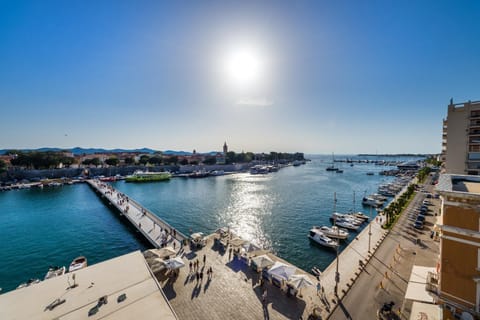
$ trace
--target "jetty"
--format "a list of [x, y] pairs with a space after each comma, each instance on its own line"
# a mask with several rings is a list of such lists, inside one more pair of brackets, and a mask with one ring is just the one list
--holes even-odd
[[168, 245], [178, 252], [182, 249], [187, 237], [166, 222], [131, 198], [115, 189], [111, 185], [99, 180], [87, 180], [87, 182], [101, 198], [118, 211], [121, 216], [125, 217], [132, 227], [142, 234], [146, 240], [152, 244], [154, 248], [161, 248]]
[[136, 251], [131, 253], [96, 264], [80, 270], [53, 278], [25, 288], [19, 289], [0, 295], [0, 319], [119, 319], [178, 320], [179, 318], [166, 298], [159, 284], [147, 264], [141, 252]]

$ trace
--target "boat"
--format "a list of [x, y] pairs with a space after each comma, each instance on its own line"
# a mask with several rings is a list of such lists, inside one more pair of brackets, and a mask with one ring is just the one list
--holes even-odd
[[366, 175], [373, 176], [374, 174], [374, 172], [367, 172]]
[[338, 169], [337, 168], [336, 173], [343, 173], [344, 171], [340, 169]]
[[19, 285], [16, 289], [19, 289], [31, 286], [32, 285], [37, 284], [41, 282], [39, 279], [29, 279], [28, 281]]
[[268, 168], [267, 166], [259, 165], [254, 165], [250, 170], [250, 174], [268, 174], [269, 172]]
[[133, 174], [126, 177], [125, 180], [127, 182], [143, 182], [162, 181], [166, 181], [170, 179], [172, 175], [168, 172], [145, 172], [140, 170], [136, 170]]
[[296, 160], [293, 162], [293, 166], [299, 166], [304, 163], [301, 162], [303, 161], [297, 160]]
[[314, 227], [310, 231], [308, 235], [308, 238], [320, 245], [329, 248], [335, 248], [338, 246], [338, 242], [328, 237], [322, 232]]
[[322, 272], [317, 267], [313, 267], [311, 270], [313, 275], [314, 274], [316, 277], [320, 277], [322, 274]]
[[334, 212], [330, 218], [333, 221], [340, 220], [344, 220], [354, 225], [358, 225], [359, 226], [363, 223], [363, 219], [358, 219], [353, 216], [348, 214], [344, 214], [336, 212]]
[[211, 171], [210, 174], [212, 176], [218, 176], [225, 175], [225, 174], [224, 170], [213, 170], [215, 171]]
[[350, 213], [350, 215], [358, 219], [360, 219], [364, 221], [368, 221], [369, 220], [369, 216], [368, 216], [361, 212], [352, 212], [354, 213]]
[[383, 204], [383, 202], [382, 202], [370, 197], [364, 197], [362, 200], [362, 204], [366, 206], [377, 207], [381, 207]]
[[210, 175], [210, 173], [205, 170], [198, 170], [200, 171], [195, 171], [189, 174], [188, 177], [191, 178], [202, 178], [209, 177]]
[[327, 171], [338, 171], [339, 169], [340, 168], [336, 168], [334, 165], [334, 155], [332, 152], [332, 165], [327, 167], [326, 170]]
[[350, 221], [343, 219], [337, 219], [333, 221], [335, 225], [336, 226], [347, 229], [356, 231], [357, 230], [361, 227], [360, 226], [352, 223]]
[[87, 267], [87, 261], [86, 257], [82, 256], [79, 256], [72, 261], [69, 267], [68, 272], [73, 272], [81, 269]]
[[317, 227], [319, 226], [315, 226], [312, 228], [319, 230], [324, 233], [327, 237], [338, 239], [346, 239], [349, 235], [348, 231], [344, 229], [338, 228], [337, 226], [327, 227], [329, 226], [325, 226]]
[[66, 271], [66, 267], [64, 266], [60, 267], [56, 266], [55, 267], [51, 266], [45, 276], [44, 280], [45, 280], [59, 276], [63, 275]]

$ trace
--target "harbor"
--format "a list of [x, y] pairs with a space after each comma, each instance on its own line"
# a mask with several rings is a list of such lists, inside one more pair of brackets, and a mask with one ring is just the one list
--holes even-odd
[[[173, 220], [169, 206], [160, 209], [151, 204], [153, 193], [170, 199], [169, 191], [177, 192], [176, 184], [182, 185], [183, 190], [187, 186], [198, 186], [199, 190], [222, 190], [232, 192], [223, 184], [232, 182], [241, 187], [270, 184], [278, 177], [291, 180], [290, 175], [311, 174], [313, 170], [336, 182], [343, 181], [353, 172], [364, 181], [370, 180], [393, 183], [393, 180], [362, 175], [365, 169], [356, 168], [340, 177], [325, 170], [326, 163], [313, 161], [311, 165], [300, 167], [288, 167], [281, 171], [266, 175], [238, 174], [191, 180], [177, 179], [171, 181], [146, 184], [134, 184], [121, 181], [108, 182], [97, 179], [85, 180], [86, 184], [111, 213], [117, 224], [124, 224], [135, 237], [153, 249], [144, 252], [145, 262], [153, 274], [166, 299], [180, 319], [220, 319], [230, 312], [221, 306], [212, 312], [206, 305], [235, 306], [238, 311], [230, 317], [234, 319], [256, 319], [266, 315], [273, 319], [307, 318], [311, 316], [325, 320], [337, 306], [338, 301], [347, 293], [362, 269], [387, 234], [381, 227], [383, 217], [372, 215], [368, 224], [364, 224], [358, 232], [352, 231], [346, 242], [342, 241], [337, 259], [335, 255], [336, 250], [320, 248], [309, 241], [306, 235], [312, 223], [305, 217], [302, 233], [291, 245], [306, 243], [301, 252], [314, 255], [317, 262], [306, 264], [292, 256], [273, 249], [268, 241], [258, 241], [230, 223], [225, 224], [233, 227], [218, 229], [223, 225], [216, 223], [216, 230], [197, 226], [189, 220]], [[268, 268], [277, 263], [281, 264], [291, 272], [282, 278], [270, 273]], [[344, 212], [353, 205], [344, 194], [339, 194], [339, 211]], [[192, 232], [206, 232], [206, 237], [201, 236], [202, 246], [192, 246]], [[254, 263], [264, 256], [271, 262], [264, 271]], [[61, 188], [49, 188], [44, 190], [27, 190], [18, 192], [60, 192]], [[155, 257], [154, 250], [168, 250], [169, 257]], [[183, 266], [173, 271], [168, 264], [174, 259]], [[318, 257], [330, 257], [329, 264], [318, 264]], [[193, 272], [188, 265], [198, 260], [201, 266]], [[174, 202], [175, 214], [186, 209]], [[327, 222], [333, 211], [327, 209], [323, 221]], [[300, 287], [295, 288], [298, 277], [304, 280]], [[374, 192], [382, 183], [376, 182], [370, 192]], [[31, 286], [48, 286], [50, 280]], [[148, 195], [138, 192], [148, 187]], [[199, 203], [187, 210], [195, 210]], [[209, 211], [199, 206], [204, 214]], [[323, 222], [316, 219], [314, 226]], [[197, 280], [197, 271], [203, 279]], [[232, 212], [236, 211], [235, 207], [229, 207]], [[79, 188], [73, 185], [65, 188]], [[115, 273], [113, 266], [110, 272]], [[327, 203], [333, 200], [325, 199]]]

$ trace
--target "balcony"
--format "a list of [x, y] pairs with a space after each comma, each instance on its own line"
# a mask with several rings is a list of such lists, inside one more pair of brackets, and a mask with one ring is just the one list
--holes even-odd
[[475, 111], [471, 111], [470, 115], [470, 119], [480, 119], [480, 111], [476, 110]]

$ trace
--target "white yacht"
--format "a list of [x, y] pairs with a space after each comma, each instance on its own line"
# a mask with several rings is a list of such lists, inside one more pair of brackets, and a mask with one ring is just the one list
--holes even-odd
[[313, 229], [319, 230], [325, 235], [328, 237], [338, 239], [346, 239], [349, 235], [348, 231], [344, 229], [339, 228], [336, 226], [329, 227], [327, 226], [323, 226], [319, 227], [314, 225]]
[[352, 212], [354, 213], [350, 213], [350, 215], [357, 219], [360, 219], [364, 221], [368, 221], [369, 220], [369, 216], [368, 216], [361, 212]]
[[310, 231], [308, 235], [308, 238], [320, 245], [326, 247], [331, 248], [335, 248], [338, 246], [338, 242], [329, 238], [322, 232], [314, 227]]
[[336, 226], [344, 228], [351, 230], [355, 230], [354, 231], [358, 230], [360, 226], [354, 224], [349, 221], [342, 218], [338, 218], [340, 219], [336, 219], [334, 223], [335, 223]]
[[381, 207], [383, 204], [383, 202], [382, 202], [370, 197], [364, 197], [362, 201], [362, 204], [366, 206], [377, 207]]
[[331, 217], [330, 219], [334, 221], [339, 220], [344, 220], [354, 225], [360, 225], [363, 223], [363, 219], [359, 219], [351, 215], [334, 212]]

